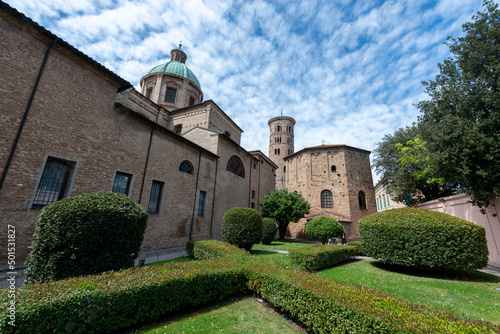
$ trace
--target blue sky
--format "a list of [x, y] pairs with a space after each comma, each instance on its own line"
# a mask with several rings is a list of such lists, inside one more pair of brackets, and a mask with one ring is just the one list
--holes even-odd
[[139, 88], [139, 80], [154, 66], [169, 60], [171, 50], [181, 42], [188, 57], [187, 64], [199, 79], [206, 99], [212, 99], [243, 129], [242, 146], [248, 150], [258, 149], [268, 154], [269, 119], [282, 113], [296, 119], [295, 136], [295, 150], [322, 144], [345, 144], [370, 150], [386, 135], [417, 120], [420, 111], [413, 105], [427, 98], [421, 81], [433, 79], [438, 72], [436, 65], [449, 56], [448, 47], [443, 44], [447, 36], [462, 36], [462, 23], [470, 21], [473, 14], [481, 9], [482, 0], [408, 0], [386, 1], [360, 0], [293, 1], [287, 0], [268, 1], [194, 0], [147, 1], [127, 0], [6, 0], [9, 4], [110, 69]]

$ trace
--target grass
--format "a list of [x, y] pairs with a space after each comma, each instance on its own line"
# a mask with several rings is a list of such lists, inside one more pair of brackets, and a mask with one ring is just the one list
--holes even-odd
[[285, 240], [274, 240], [270, 245], [260, 244], [256, 244], [251, 248], [254, 249], [277, 250], [284, 251], [289, 251], [294, 249], [311, 246], [315, 245], [313, 243], [309, 243], [291, 240]]
[[429, 305], [451, 311], [459, 315], [463, 314], [472, 319], [483, 319], [500, 325], [500, 291], [496, 289], [500, 287], [500, 278], [477, 271], [455, 274], [436, 272], [422, 272], [386, 265], [377, 261], [369, 261], [365, 260], [346, 263], [320, 272], [318, 274], [346, 282], [364, 285], [368, 287], [387, 292], [398, 297], [415, 302]]
[[166, 333], [172, 334], [181, 333], [191, 333], [201, 334], [218, 332], [240, 334], [260, 334], [275, 333], [294, 334], [302, 332], [282, 317], [254, 298], [248, 297], [236, 298], [197, 312], [180, 316], [175, 318], [168, 319], [128, 333], [155, 334]]

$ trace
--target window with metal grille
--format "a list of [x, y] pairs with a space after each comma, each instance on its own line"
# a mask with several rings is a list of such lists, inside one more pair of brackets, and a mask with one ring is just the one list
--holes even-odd
[[195, 104], [195, 98], [191, 97], [190, 96], [189, 103], [190, 106]]
[[324, 208], [333, 208], [333, 200], [332, 193], [328, 190], [323, 190], [321, 193], [321, 207]]
[[[360, 191], [358, 194], [358, 196], [359, 206], [361, 210], [365, 210], [366, 208], [366, 202], [365, 195], [363, 191]], [[384, 200], [385, 202], [385, 197]]]
[[193, 167], [191, 163], [188, 161], [186, 160], [182, 162], [181, 163], [179, 167], [179, 171], [190, 174], [193, 174]]
[[153, 180], [152, 184], [149, 198], [147, 211], [150, 213], [159, 213], [163, 190], [164, 182]]
[[53, 203], [65, 197], [69, 192], [69, 183], [72, 171], [75, 163], [64, 160], [51, 157], [48, 157], [37, 189], [34, 198], [32, 205], [32, 208], [40, 208]]
[[198, 216], [200, 217], [204, 217], [206, 213], [206, 202], [207, 192], [205, 191], [200, 191], [199, 197], [198, 210]]
[[165, 97], [165, 102], [174, 103], [175, 103], [176, 93], [176, 89], [174, 88], [167, 87], [167, 89]]
[[243, 164], [240, 158], [236, 156], [232, 156], [228, 161], [228, 163], [226, 169], [227, 170], [239, 176], [244, 178], [245, 177], [245, 173]]
[[132, 178], [132, 174], [125, 173], [123, 172], [118, 172], [117, 170], [113, 184], [112, 191], [113, 192], [129, 195], [130, 186]]

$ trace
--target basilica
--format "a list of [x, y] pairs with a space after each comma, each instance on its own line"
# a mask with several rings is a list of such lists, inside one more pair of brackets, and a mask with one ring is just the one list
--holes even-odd
[[[248, 150], [239, 145], [243, 131], [213, 100], [204, 100], [202, 85], [187, 65], [188, 56], [180, 45], [172, 50], [168, 61], [154, 67], [141, 78], [139, 92], [130, 83], [10, 6], [0, 1], [0, 110], [1, 138], [0, 155], [0, 221], [16, 228], [16, 261], [21, 266], [28, 254], [38, 215], [43, 207], [63, 198], [96, 191], [113, 191], [132, 197], [150, 213], [141, 251], [141, 257], [184, 249], [186, 242], [193, 239], [221, 238], [220, 225], [224, 212], [233, 207], [250, 207], [260, 211], [259, 202], [268, 190], [287, 188], [299, 192], [313, 205], [310, 217], [290, 228], [290, 236], [302, 236], [305, 222], [315, 215], [332, 215], [343, 223], [351, 240], [357, 239], [357, 219], [376, 211], [368, 151], [343, 145], [325, 145], [294, 151], [294, 118], [281, 116], [270, 119], [270, 137], [269, 156], [258, 150]], [[0, 251], [1, 264], [6, 263], [7, 250]]]

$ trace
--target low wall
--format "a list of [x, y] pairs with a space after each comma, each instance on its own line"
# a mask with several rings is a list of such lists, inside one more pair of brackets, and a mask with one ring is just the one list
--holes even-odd
[[486, 209], [486, 213], [482, 214], [477, 206], [473, 206], [470, 202], [470, 196], [465, 194], [460, 194], [443, 198], [416, 205], [418, 207], [449, 214], [469, 221], [484, 227], [486, 231], [486, 235], [489, 253], [489, 265], [497, 267], [500, 267], [500, 200], [493, 200], [489, 207]]

